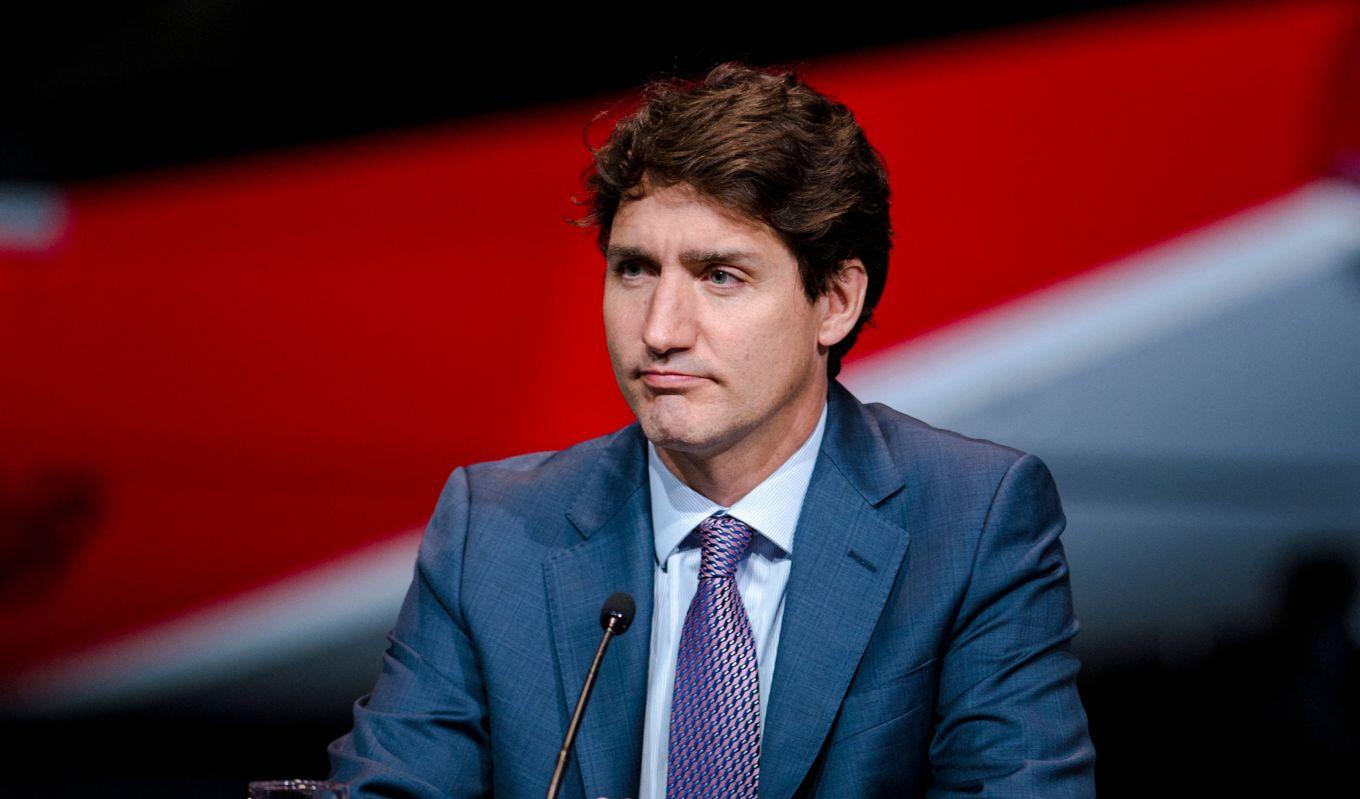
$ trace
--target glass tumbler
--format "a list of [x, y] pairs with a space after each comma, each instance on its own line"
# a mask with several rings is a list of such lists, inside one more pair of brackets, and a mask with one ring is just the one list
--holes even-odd
[[345, 785], [317, 780], [291, 779], [289, 780], [263, 781], [252, 782], [248, 784], [249, 799], [348, 799], [348, 791]]

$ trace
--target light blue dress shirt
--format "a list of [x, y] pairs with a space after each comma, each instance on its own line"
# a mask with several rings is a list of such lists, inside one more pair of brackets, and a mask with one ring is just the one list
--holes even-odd
[[726, 509], [685, 485], [660, 460], [653, 445], [648, 441], [649, 484], [656, 555], [655, 590], [639, 799], [665, 799], [670, 711], [678, 646], [684, 619], [697, 588], [701, 551], [696, 529], [700, 521], [721, 510], [751, 526], [756, 532], [749, 555], [739, 562], [735, 579], [754, 634], [759, 675], [761, 734], [764, 738], [764, 721], [776, 655], [795, 530], [819, 451], [827, 416], [825, 403], [819, 422], [803, 445], [759, 485]]

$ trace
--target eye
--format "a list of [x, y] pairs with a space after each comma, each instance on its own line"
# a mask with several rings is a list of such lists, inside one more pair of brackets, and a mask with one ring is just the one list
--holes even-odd
[[[642, 266], [638, 261], [624, 261], [615, 265], [614, 272], [623, 277], [634, 277], [641, 274]], [[630, 271], [637, 268], [637, 272]]]
[[[735, 285], [738, 281], [732, 273], [723, 269], [715, 269], [710, 271], [710, 275], [714, 280], [716, 285]], [[719, 277], [724, 278], [719, 281]]]

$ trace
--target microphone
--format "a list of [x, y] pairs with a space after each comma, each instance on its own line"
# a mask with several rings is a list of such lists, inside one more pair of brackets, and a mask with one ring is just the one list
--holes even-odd
[[578, 701], [556, 761], [556, 765], [547, 793], [547, 799], [556, 799], [560, 789], [568, 757], [578, 730], [579, 724], [592, 691], [603, 656], [612, 638], [625, 632], [630, 626], [636, 611], [635, 603], [631, 595], [625, 592], [616, 592], [605, 601], [600, 612], [600, 624], [604, 631], [592, 664], [587, 674], [582, 692]]

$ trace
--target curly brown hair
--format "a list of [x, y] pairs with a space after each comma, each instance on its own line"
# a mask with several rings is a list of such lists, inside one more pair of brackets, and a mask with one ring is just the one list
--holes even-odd
[[889, 218], [890, 185], [882, 156], [867, 140], [850, 109], [802, 82], [794, 69], [762, 70], [731, 60], [713, 67], [699, 82], [662, 77], [643, 86], [639, 108], [617, 122], [605, 144], [589, 149], [594, 156], [581, 175], [587, 197], [572, 199], [589, 210], [572, 225], [598, 228], [598, 247], [605, 252], [612, 223], [621, 201], [641, 198], [644, 184], [661, 187], [685, 182], [721, 206], [770, 226], [796, 256], [804, 291], [810, 303], [829, 290], [844, 260], [859, 257], [868, 275], [864, 306], [855, 327], [829, 351], [828, 377], [838, 375], [842, 356], [851, 348], [883, 294], [893, 236]]

